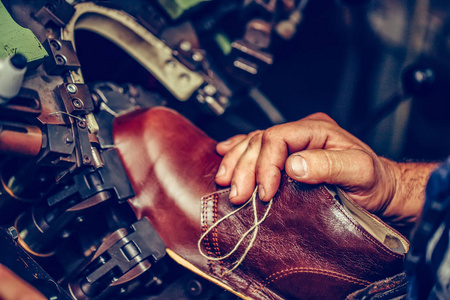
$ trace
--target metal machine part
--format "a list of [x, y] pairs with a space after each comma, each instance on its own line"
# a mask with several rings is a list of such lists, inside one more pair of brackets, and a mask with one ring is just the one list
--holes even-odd
[[74, 298], [79, 299], [83, 299], [104, 298], [114, 290], [118, 290], [122, 294], [129, 293], [133, 288], [131, 282], [134, 280], [143, 281], [147, 284], [150, 284], [142, 278], [138, 278], [143, 274], [150, 269], [152, 265], [159, 262], [165, 255], [165, 246], [163, 242], [146, 218], [145, 218], [131, 225], [129, 229], [123, 228], [116, 231], [109, 235], [100, 246], [88, 264], [82, 268], [80, 275], [69, 283], [69, 289]]
[[[303, 27], [309, 5], [322, 5], [304, 0], [267, 0], [193, 1], [140, 0], [49, 1], [0, 0], [0, 174], [0, 226], [16, 233], [6, 240], [10, 248], [17, 248], [18, 257], [33, 258], [64, 293], [78, 299], [130, 298], [143, 299], [233, 299], [230, 294], [182, 269], [164, 255], [164, 246], [150, 224], [136, 218], [126, 201], [135, 195], [115, 149], [112, 133], [113, 120], [119, 115], [159, 105], [167, 105], [181, 112], [209, 134], [232, 128], [227, 134], [213, 136], [218, 139], [283, 122], [287, 120], [268, 98], [285, 98], [282, 80], [301, 86], [312, 73], [320, 78], [316, 93], [300, 102], [302, 113], [309, 110], [304, 107], [318, 107], [316, 96], [322, 93], [328, 98], [323, 81], [342, 76], [341, 102], [337, 101], [334, 117], [351, 115], [351, 108], [342, 109], [351, 97], [365, 99], [365, 92], [353, 93], [351, 84], [359, 86], [359, 62], [354, 48], [344, 49], [351, 56], [347, 74], [333, 74], [326, 69], [318, 72], [313, 62], [294, 74], [277, 81], [275, 76], [266, 78], [276, 67], [276, 60], [288, 52], [295, 52], [300, 48], [289, 43]], [[447, 74], [437, 67], [446, 64], [413, 65], [405, 74], [406, 92], [420, 100], [431, 94], [442, 100], [446, 90]], [[404, 37], [382, 21], [384, 8], [371, 11], [360, 35], [376, 34], [397, 53], [405, 50]], [[345, 26], [359, 32], [358, 12], [364, 20], [371, 4], [365, 6], [364, 1], [345, 1], [354, 4], [341, 8]], [[366, 119], [368, 131], [405, 100], [402, 93], [380, 113]], [[435, 15], [429, 42], [445, 37], [446, 29]], [[328, 48], [328, 40], [334, 38], [341, 44], [340, 37], [319, 37], [324, 44], [312, 45], [310, 52], [318, 52], [319, 61], [327, 61], [317, 49]], [[307, 55], [300, 51], [303, 60], [284, 59], [284, 64], [306, 63]], [[360, 54], [370, 56], [372, 44], [362, 44]], [[277, 93], [267, 94], [264, 85], [277, 85]], [[28, 280], [29, 271], [9, 266]], [[394, 0], [394, 12], [407, 5]], [[411, 36], [411, 44], [419, 34], [424, 37], [423, 28]], [[289, 112], [295, 103], [289, 99], [284, 112]], [[83, 40], [86, 32], [91, 33], [92, 40]], [[26, 67], [20, 60], [20, 54], [27, 58]], [[119, 58], [110, 55], [115, 51], [122, 51]], [[98, 47], [102, 39], [106, 41], [102, 50]], [[420, 46], [409, 49], [416, 55]], [[382, 69], [392, 66], [387, 59]], [[367, 83], [357, 88], [369, 90]], [[321, 7], [320, 12], [328, 16], [328, 12]], [[398, 85], [386, 80], [390, 87]], [[357, 120], [366, 116], [355, 114]], [[296, 43], [307, 45], [302, 39]], [[438, 102], [446, 108], [446, 101]], [[316, 23], [315, 16], [308, 21]]]
[[2, 264], [8, 267], [25, 280], [50, 299], [70, 300], [72, 297], [62, 289], [61, 289], [56, 281], [31, 257], [20, 247], [18, 246], [17, 239], [18, 235], [14, 227], [0, 227], [0, 246], [2, 250], [2, 258], [1, 260]]
[[[11, 255], [33, 263], [45, 279], [51, 281], [56, 289], [39, 289], [48, 297], [59, 299], [96, 299], [134, 297], [146, 297], [150, 299], [210, 299], [217, 297], [230, 300], [234, 297], [177, 265], [165, 256], [165, 246], [147, 219], [137, 220], [127, 201], [135, 195], [114, 146], [112, 135], [112, 122], [118, 115], [175, 101], [193, 107], [197, 115], [223, 116], [232, 105], [231, 98], [254, 85], [264, 68], [274, 62], [269, 50], [273, 28], [271, 21], [278, 20], [286, 11], [276, 9], [275, 0], [268, 5], [261, 0], [251, 4], [233, 3], [223, 12], [218, 5], [215, 13], [217, 20], [236, 9], [244, 9], [245, 32], [234, 42], [229, 43], [230, 55], [227, 59], [232, 69], [237, 68], [245, 73], [224, 72], [213, 62], [197, 37], [198, 30], [215, 35], [217, 28], [204, 20], [197, 24], [179, 18], [202, 6], [202, 1], [192, 2], [188, 6], [172, 7], [166, 2], [135, 1], [132, 6], [123, 1], [39, 1], [3, 0], [0, 7], [0, 17], [8, 23], [8, 38], [0, 37], [2, 49], [16, 49], [0, 55], [0, 224], [9, 234], [4, 242], [8, 249], [17, 248]], [[77, 50], [76, 31], [89, 31], [109, 40], [123, 50], [146, 70], [150, 79], [158, 82], [158, 88], [150, 91], [139, 85], [108, 82], [85, 82]], [[32, 271], [13, 264], [9, 266], [32, 284], [37, 283], [27, 274]], [[257, 71], [249, 73], [250, 65]], [[20, 35], [20, 40], [13, 38], [14, 34]], [[0, 33], [7, 28], [3, 24]]]

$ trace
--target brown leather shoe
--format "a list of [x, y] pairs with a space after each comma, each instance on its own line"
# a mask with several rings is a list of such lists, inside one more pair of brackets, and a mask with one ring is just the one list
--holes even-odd
[[[137, 196], [129, 202], [139, 218], [148, 217], [166, 245], [168, 254], [180, 264], [243, 298], [268, 299], [296, 298], [301, 299], [342, 299], [352, 292], [377, 281], [401, 272], [404, 256], [409, 244], [400, 234], [347, 199], [343, 193], [333, 191], [333, 187], [304, 185], [290, 180], [284, 173], [280, 188], [273, 200], [268, 216], [260, 225], [253, 244], [248, 247], [253, 233], [249, 234], [235, 252], [224, 260], [214, 261], [201, 255], [197, 245], [200, 238], [216, 221], [238, 208], [228, 201], [228, 189], [223, 190], [215, 184], [214, 178], [221, 159], [215, 152], [216, 143], [178, 113], [165, 108], [155, 108], [150, 110], [117, 118], [114, 128], [114, 138]], [[248, 205], [212, 229], [201, 242], [202, 251], [210, 257], [221, 257], [231, 251], [245, 233], [254, 223], [253, 205]], [[256, 199], [257, 215], [260, 220], [270, 206]], [[247, 247], [248, 253], [236, 269], [227, 273], [242, 256]]]

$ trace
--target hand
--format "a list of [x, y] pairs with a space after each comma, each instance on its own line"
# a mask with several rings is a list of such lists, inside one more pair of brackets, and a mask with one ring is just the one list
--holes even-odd
[[422, 173], [426, 174], [416, 187], [419, 200], [410, 202], [407, 196], [408, 192], [401, 182], [405, 177], [406, 171], [417, 166], [412, 164], [399, 164], [378, 156], [364, 143], [340, 127], [328, 116], [322, 113], [317, 113], [295, 122], [275, 126], [264, 131], [256, 131], [246, 135], [239, 135], [217, 145], [217, 152], [224, 156], [216, 176], [216, 182], [220, 185], [231, 185], [230, 199], [233, 204], [240, 204], [249, 199], [257, 183], [261, 200], [268, 201], [274, 196], [280, 183], [282, 169], [293, 179], [308, 184], [327, 183], [337, 185], [347, 192], [348, 196], [368, 211], [396, 220], [415, 220], [420, 213], [423, 203], [423, 192], [429, 173], [433, 167], [426, 167]]
[[36, 300], [45, 300], [46, 298], [34, 288], [20, 278], [10, 270], [4, 266], [0, 264], [0, 299], [5, 300], [15, 300], [19, 299]]

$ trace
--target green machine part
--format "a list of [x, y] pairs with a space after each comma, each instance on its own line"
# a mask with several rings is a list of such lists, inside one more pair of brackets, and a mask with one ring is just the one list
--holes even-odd
[[37, 67], [45, 56], [49, 56], [40, 42], [31, 30], [22, 27], [15, 22], [2, 2], [0, 0], [0, 59], [19, 53], [23, 55], [27, 58], [28, 66], [30, 68]]
[[158, 0], [158, 1], [161, 6], [172, 19], [175, 20], [179, 18], [186, 11], [194, 7], [203, 2], [211, 1], [209, 0]]

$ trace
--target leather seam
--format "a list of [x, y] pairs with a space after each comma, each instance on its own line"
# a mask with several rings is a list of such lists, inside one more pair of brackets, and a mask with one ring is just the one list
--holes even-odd
[[348, 220], [354, 225], [356, 229], [360, 232], [375, 246], [377, 250], [381, 250], [391, 257], [404, 259], [402, 258], [405, 256], [398, 254], [394, 253], [387, 249], [377, 240], [370, 235], [364, 230], [361, 229], [359, 224], [355, 223], [352, 219], [350, 219], [342, 208], [332, 196], [327, 192], [323, 186], [321, 186], [320, 189], [325, 195], [327, 199], [329, 199], [335, 207], [339, 209], [347, 219]]
[[313, 274], [317, 274], [329, 276], [343, 280], [349, 282], [356, 284], [367, 286], [371, 284], [371, 282], [346, 275], [332, 271], [325, 270], [321, 269], [312, 268], [296, 267], [297, 268], [288, 269], [274, 273], [268, 277], [262, 282], [262, 286], [265, 287], [274, 282], [282, 278], [292, 274], [302, 273]]
[[[207, 205], [210, 199], [213, 195], [212, 195], [208, 197], [202, 197], [202, 217], [201, 215], [202, 221], [202, 233], [206, 232], [207, 228], [208, 228], [207, 221]], [[208, 236], [205, 236], [204, 241], [203, 239], [203, 244], [207, 252], [207, 256], [212, 256], [211, 245]], [[210, 260], [209, 259], [207, 264], [209, 268], [211, 273], [215, 276], [217, 276], [214, 266], [214, 262]]]
[[210, 198], [214, 197], [216, 195], [218, 196], [222, 194], [228, 193], [230, 190], [230, 188], [228, 188], [215, 192], [208, 194], [202, 197], [202, 200], [206, 199], [210, 200]]
[[[220, 257], [221, 255], [219, 244], [218, 228], [216, 226], [212, 231], [212, 243], [216, 257]], [[218, 203], [219, 193], [215, 193], [213, 196], [213, 224], [217, 222], [218, 218]], [[219, 261], [220, 270], [221, 270], [220, 274], [224, 274], [224, 265], [223, 261]]]
[[[202, 202], [202, 233], [206, 232], [208, 228], [208, 202], [212, 200], [213, 204], [212, 211], [213, 213], [212, 220], [214, 224], [218, 218], [218, 203], [219, 195], [229, 192], [229, 189], [226, 189], [206, 195], [201, 198]], [[220, 249], [218, 241], [219, 241], [217, 227], [211, 231], [211, 239], [206, 235], [203, 241], [208, 256], [213, 256], [220, 257], [221, 255]], [[224, 277], [220, 274], [224, 274], [225, 270], [224, 262], [220, 261], [217, 263], [220, 267], [220, 273], [219, 275], [216, 271], [217, 262], [208, 259], [208, 264], [210, 271], [214, 276], [219, 277]]]

